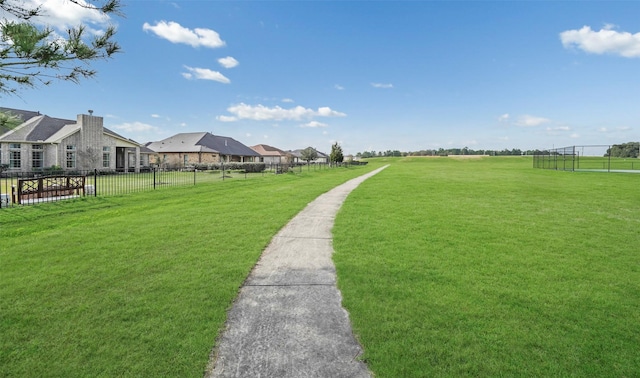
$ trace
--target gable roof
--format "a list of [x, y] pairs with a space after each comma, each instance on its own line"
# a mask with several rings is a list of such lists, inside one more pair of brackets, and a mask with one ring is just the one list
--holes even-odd
[[34, 117], [41, 115], [39, 111], [33, 111], [17, 109], [2, 107], [0, 107], [0, 112], [7, 113], [13, 116], [15, 116], [19, 118], [23, 121], [27, 120]]
[[[2, 134], [0, 129], [0, 141], [35, 142], [54, 143], [81, 130], [76, 120], [55, 118], [40, 114], [39, 112], [0, 107], [0, 112], [4, 112], [18, 117], [23, 121], [20, 125], [13, 129], [8, 130]], [[104, 127], [103, 128], [104, 133], [111, 136], [133, 144], [138, 146], [138, 143]]]
[[258, 153], [263, 156], [280, 156], [280, 157], [289, 155], [290, 154], [286, 152], [275, 147], [263, 144], [259, 144], [257, 145], [249, 147]]
[[221, 136], [217, 136], [207, 132], [197, 132], [193, 133], [180, 133], [173, 136], [157, 142], [148, 143], [146, 146], [157, 153], [168, 153], [203, 152], [216, 153], [224, 155], [247, 156], [260, 156], [257, 152], [232, 138]]
[[40, 142], [46, 141], [66, 126], [75, 124], [77, 121], [65, 119], [54, 118], [34, 112], [3, 108], [0, 108], [1, 111], [16, 115], [24, 122], [13, 129], [9, 130], [0, 136], [0, 140], [11, 141]]
[[[299, 149], [291, 151], [288, 152], [299, 158], [301, 157], [302, 153], [302, 151], [306, 149], [306, 148], [303, 149]], [[324, 153], [319, 151], [316, 149], [312, 147], [307, 147], [307, 148], [311, 148], [316, 151], [317, 155], [317, 158], [328, 158], [328, 155]]]

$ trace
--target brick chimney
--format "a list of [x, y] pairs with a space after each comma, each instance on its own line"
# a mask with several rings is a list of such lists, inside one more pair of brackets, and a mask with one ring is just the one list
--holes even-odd
[[[85, 161], [80, 162], [79, 166], [84, 166], [85, 169], [90, 169], [99, 168], [100, 158], [102, 156], [103, 138], [104, 129], [103, 124], [103, 117], [93, 116], [93, 111], [89, 109], [89, 115], [83, 114], [79, 114], [77, 117], [77, 123], [80, 127], [81, 142], [78, 148], [78, 152], [82, 152]], [[95, 155], [88, 159], [86, 155], [91, 150], [91, 155]], [[85, 160], [93, 160], [90, 164]]]

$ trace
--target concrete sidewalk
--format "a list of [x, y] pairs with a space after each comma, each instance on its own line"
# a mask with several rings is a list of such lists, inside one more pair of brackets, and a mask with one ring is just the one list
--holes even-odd
[[229, 312], [226, 327], [211, 358], [205, 377], [371, 377], [367, 367], [358, 358], [362, 351], [351, 330], [348, 314], [341, 306], [341, 295], [336, 286], [336, 273], [331, 257], [333, 252], [331, 231], [336, 214], [349, 193], [365, 180], [381, 171], [385, 166], [345, 183], [318, 197], [296, 216], [273, 238], [240, 291], [238, 298]]

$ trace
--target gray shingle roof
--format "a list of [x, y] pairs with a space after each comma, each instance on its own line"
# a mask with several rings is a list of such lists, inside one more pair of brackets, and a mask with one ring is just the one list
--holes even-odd
[[160, 141], [147, 144], [147, 147], [158, 153], [201, 152], [214, 152], [224, 155], [247, 156], [260, 156], [257, 152], [232, 138], [221, 136], [217, 136], [207, 132], [199, 132], [195, 133], [180, 133]]
[[[301, 158], [302, 151], [306, 149], [307, 148], [303, 149], [299, 149], [291, 151], [289, 151], [291, 154], [299, 158], [300, 156]], [[318, 159], [319, 158], [328, 158], [328, 155], [315, 149], [312, 147], [307, 147], [313, 149], [316, 151]]]
[[[77, 120], [64, 119], [51, 117], [43, 115], [38, 112], [7, 108], [0, 107], [0, 111], [18, 116], [23, 122], [21, 125], [8, 135], [1, 137], [0, 140], [11, 141], [18, 141], [35, 142], [46, 141], [54, 136], [64, 137], [78, 131], [80, 129], [77, 125]], [[111, 130], [104, 127], [104, 133], [123, 140], [128, 141], [134, 144], [138, 143]], [[0, 137], [1, 135], [10, 130], [0, 130]], [[66, 135], [56, 135], [58, 132]], [[50, 143], [55, 140], [49, 140]]]
[[38, 112], [15, 109], [7, 108], [0, 108], [0, 111], [17, 116], [24, 122], [10, 134], [3, 137], [0, 140], [16, 140], [32, 142], [42, 141], [46, 140], [59, 131], [66, 125], [75, 124], [75, 120], [55, 118], [43, 115]]
[[34, 117], [41, 115], [40, 113], [36, 111], [32, 111], [16, 109], [0, 107], [0, 112], [8, 113], [12, 115], [18, 116], [23, 122]]
[[263, 144], [259, 144], [257, 145], [249, 147], [260, 154], [260, 155], [265, 156], [273, 156], [284, 157], [288, 155], [288, 153], [275, 147]]

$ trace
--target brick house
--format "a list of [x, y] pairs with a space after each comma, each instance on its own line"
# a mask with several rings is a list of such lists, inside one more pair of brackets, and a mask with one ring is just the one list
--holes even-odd
[[148, 166], [149, 151], [139, 144], [104, 127], [102, 117], [93, 116], [91, 110], [88, 114], [79, 114], [75, 120], [56, 118], [41, 114], [39, 112], [5, 108], [0, 108], [0, 112], [10, 115], [19, 125], [11, 129], [0, 130], [0, 165], [7, 165], [8, 172], [27, 172], [38, 171], [55, 166], [67, 171], [88, 170], [96, 169], [139, 172], [140, 167]]
[[294, 158], [292, 154], [271, 146], [263, 144], [259, 144], [249, 147], [261, 155], [260, 162], [264, 162], [266, 164], [280, 164], [287, 163]]
[[[328, 163], [329, 161], [329, 156], [326, 154], [317, 150], [312, 147], [307, 148], [311, 148], [316, 151], [317, 155], [316, 159], [310, 162], [311, 163]], [[305, 163], [307, 162], [302, 159], [302, 152], [306, 149], [300, 149], [291, 151], [287, 152], [290, 153], [293, 157], [293, 161], [297, 163]]]
[[163, 166], [174, 167], [183, 167], [198, 164], [210, 164], [222, 162], [255, 162], [259, 160], [260, 154], [250, 148], [230, 137], [219, 136], [206, 132], [196, 132], [192, 133], [181, 133], [157, 142], [146, 143], [146, 147], [154, 152], [152, 159], [152, 163]]

